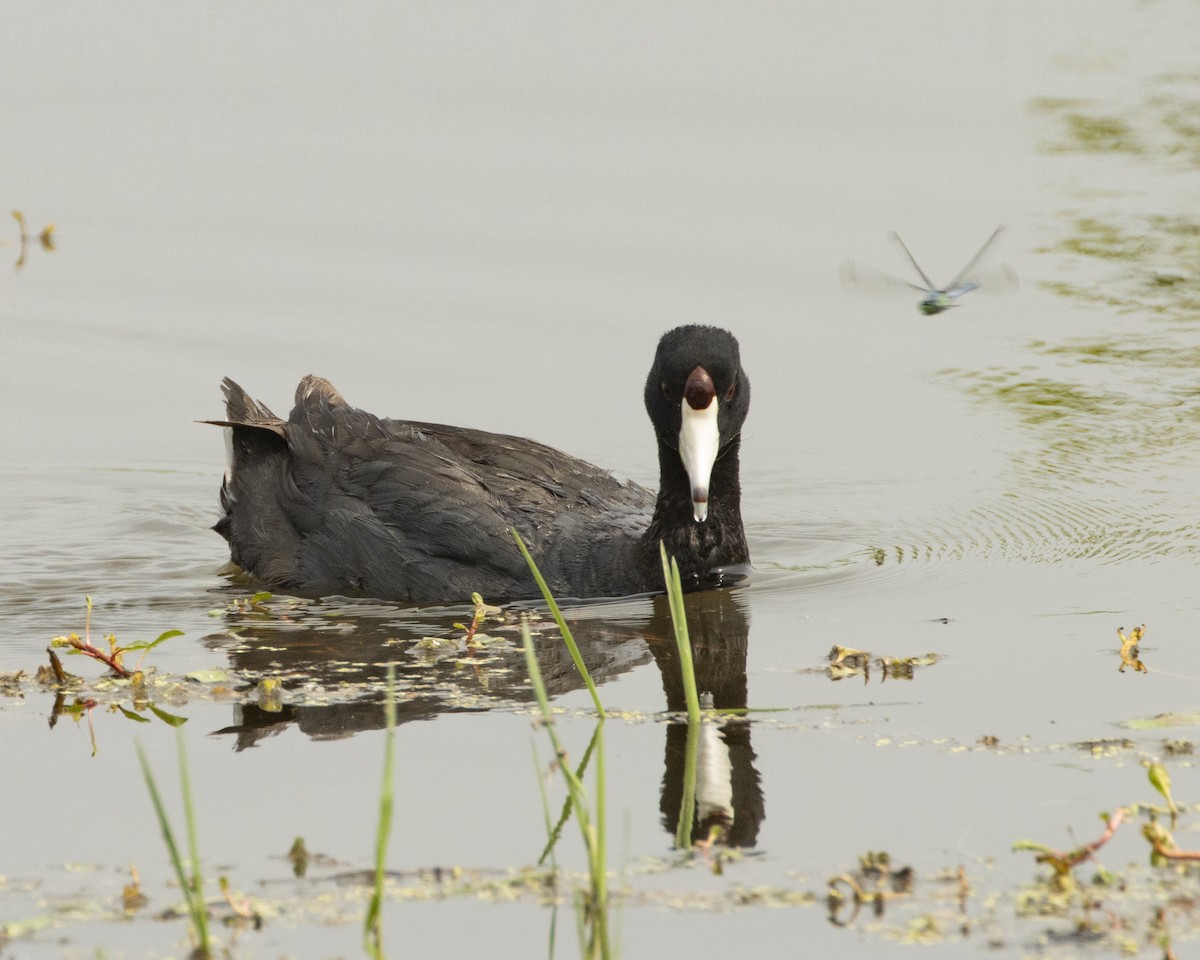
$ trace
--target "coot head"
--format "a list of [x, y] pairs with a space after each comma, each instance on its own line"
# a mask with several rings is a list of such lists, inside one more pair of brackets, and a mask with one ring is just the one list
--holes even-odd
[[[737, 340], [722, 328], [691, 324], [671, 330], [661, 338], [645, 387], [645, 405], [659, 440], [662, 491], [685, 483], [690, 497], [694, 522], [702, 524], [709, 520], [710, 487], [716, 462], [737, 449], [742, 425], [749, 409], [750, 381], [742, 368]], [[736, 497], [739, 490], [724, 491]], [[723, 491], [714, 491], [719, 498]]]

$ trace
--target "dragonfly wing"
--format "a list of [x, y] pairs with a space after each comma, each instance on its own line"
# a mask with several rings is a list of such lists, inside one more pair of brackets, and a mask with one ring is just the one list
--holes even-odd
[[929, 295], [929, 290], [883, 272], [867, 265], [854, 261], [846, 261], [841, 268], [841, 278], [843, 287], [854, 292], [875, 295], [886, 295], [913, 290]]
[[971, 278], [960, 282], [944, 291], [944, 295], [950, 299], [954, 299], [980, 288], [980, 283]]
[[991, 251], [994, 243], [1006, 227], [1000, 225], [993, 232], [976, 254], [959, 272], [947, 287], [947, 291], [958, 290], [956, 297], [976, 288], [993, 292], [1009, 292], [1017, 287], [1017, 279], [1015, 270], [1006, 264], [994, 265], [986, 264], [986, 255]]
[[897, 233], [893, 231], [889, 235], [892, 240], [898, 245], [914, 268], [926, 285], [926, 290], [931, 291], [936, 290], [935, 284], [928, 277]]

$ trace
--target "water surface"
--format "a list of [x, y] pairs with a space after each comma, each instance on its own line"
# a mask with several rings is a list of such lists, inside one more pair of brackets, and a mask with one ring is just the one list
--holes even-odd
[[[822, 951], [890, 955], [930, 919], [935, 950], [1099, 954], [1124, 942], [1115, 926], [1074, 941], [1076, 911], [1029, 919], [1017, 908], [1045, 871], [1011, 845], [1025, 836], [1064, 849], [1099, 834], [1098, 812], [1155, 798], [1140, 761], [1165, 756], [1182, 801], [1194, 795], [1194, 767], [1163, 747], [1191, 730], [1132, 730], [1130, 720], [1196, 707], [1197, 403], [1197, 13], [1185, 3], [931, 3], [800, 8], [619, 4], [586, 10], [532, 2], [502, 11], [417, 3], [331, 14], [286, 4], [11, 12], [0, 46], [3, 199], [37, 226], [56, 222], [60, 248], [0, 274], [1, 371], [8, 399], [0, 467], [0, 671], [35, 670], [51, 637], [83, 627], [84, 595], [95, 598], [94, 631], [129, 641], [185, 630], [148, 657], [163, 678], [157, 706], [185, 723], [206, 865], [265, 906], [267, 925], [238, 939], [236, 956], [346, 956], [356, 952], [364, 895], [331, 879], [370, 865], [382, 746], [378, 684], [387, 661], [401, 666], [393, 869], [462, 868], [478, 891], [402, 877], [385, 914], [386, 941], [425, 955], [542, 953], [553, 911], [505, 878], [536, 860], [546, 840], [530, 743], [548, 760], [511, 627], [480, 653], [439, 645], [470, 612], [334, 602], [234, 610], [253, 588], [220, 576], [225, 544], [213, 533], [224, 440], [196, 420], [220, 415], [220, 377], [230, 375], [279, 412], [305, 373], [327, 375], [352, 402], [379, 413], [529, 435], [651, 484], [658, 471], [639, 392], [657, 337], [679, 322], [721, 323], [738, 335], [755, 397], [743, 444], [746, 522], [758, 576], [747, 589], [692, 601], [711, 685], [756, 711], [722, 728], [738, 857], [720, 875], [672, 850], [680, 732], [661, 717], [674, 697], [662, 604], [639, 600], [572, 609], [589, 660], [603, 681], [614, 867], [629, 890], [620, 926], [626, 956], [706, 949], [791, 957], [798, 937]], [[23, 678], [0, 697], [1, 805], [7, 812], [0, 924], [39, 918], [52, 925], [19, 934], [20, 955], [159, 956], [186, 950], [185, 923], [153, 919], [177, 899], [130, 744], [141, 738], [176, 809], [171, 728], [126, 720], [122, 692], [92, 688], [95, 756], [86, 718], [53, 717], [54, 694]], [[1022, 289], [924, 319], [913, 302], [849, 298], [837, 282], [848, 257], [901, 271], [885, 233], [897, 229], [935, 278], [946, 279], [999, 222]], [[844, 928], [819, 905], [830, 881], [880, 849], [917, 871], [915, 895]], [[1145, 900], [1105, 902], [1141, 940], [1176, 878], [1144, 868], [1148, 848], [1131, 826], [1105, 852]], [[590, 702], [558, 648], [546, 641], [541, 656], [572, 752], [591, 736]], [[831, 672], [825, 658], [835, 644], [920, 662], [909, 679]], [[1118, 672], [1116, 629], [1146, 622], [1145, 675]], [[129, 925], [112, 922], [132, 862], [151, 902]], [[298, 883], [283, 856], [296, 834], [329, 859]], [[964, 917], [946, 877], [962, 866], [973, 890]], [[255, 692], [262, 677], [283, 681], [281, 709]], [[558, 954], [574, 952], [567, 907], [558, 916]], [[1168, 933], [1191, 940], [1195, 922], [1169, 910]], [[558, 852], [567, 870], [583, 862], [571, 835]], [[103, 671], [75, 658], [67, 667], [94, 681]]]

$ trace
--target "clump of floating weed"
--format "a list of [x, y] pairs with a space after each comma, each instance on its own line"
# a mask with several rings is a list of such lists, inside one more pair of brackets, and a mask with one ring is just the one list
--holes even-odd
[[901, 658], [885, 656], [873, 657], [870, 652], [835, 644], [828, 656], [829, 665], [826, 669], [827, 674], [831, 680], [838, 681], [851, 677], [862, 676], [864, 683], [869, 682], [872, 662], [878, 668], [881, 682], [891, 679], [914, 680], [916, 669], [936, 664], [940, 658], [934, 653], [929, 653], [923, 656]]
[[479, 593], [475, 592], [471, 594], [473, 606], [473, 614], [470, 624], [455, 623], [454, 627], [465, 632], [464, 642], [468, 648], [480, 646], [484, 640], [488, 639], [485, 634], [479, 633], [479, 627], [489, 618], [505, 621], [505, 617], [502, 608], [486, 604]]
[[1144, 635], [1146, 628], [1145, 624], [1132, 629], [1129, 635], [1125, 634], [1123, 628], [1119, 627], [1117, 631], [1121, 644], [1119, 655], [1122, 661], [1118, 668], [1119, 672], [1124, 672], [1127, 666], [1131, 667], [1136, 672], [1147, 672], [1147, 668], [1140, 658], [1140, 641]]
[[[53, 638], [47, 650], [55, 675], [61, 682], [66, 676], [55, 653], [55, 648], [65, 648], [70, 655], [85, 655], [106, 665], [117, 676], [128, 679], [141, 670], [146, 655], [150, 650], [169, 639], [184, 634], [180, 630], [167, 630], [154, 640], [124, 645], [119, 645], [114, 634], [105, 635], [108, 646], [107, 652], [91, 642], [90, 623], [93, 605], [92, 597], [86, 596], [85, 632], [82, 639], [75, 632]], [[141, 650], [141, 656], [132, 671], [126, 668], [123, 661], [124, 655]]]
[[[912, 866], [894, 867], [887, 851], [870, 851], [859, 857], [859, 868], [851, 873], [844, 873], [829, 879], [826, 901], [830, 922], [837, 926], [847, 926], [853, 923], [864, 906], [868, 907], [877, 918], [883, 916], [888, 901], [912, 895], [915, 878]], [[959, 873], [960, 886], [966, 883], [964, 873]]]
[[249, 615], [271, 616], [271, 609], [265, 604], [274, 597], [269, 591], [259, 591], [246, 598], [235, 598], [230, 601], [226, 609], [222, 611], [213, 611], [217, 613]]
[[[1149, 782], [1167, 804], [1133, 803], [1101, 815], [1105, 827], [1097, 838], [1067, 850], [1062, 850], [1028, 840], [1017, 841], [1013, 850], [1033, 852], [1038, 863], [1050, 867], [1050, 873], [1025, 892], [1018, 902], [1019, 913], [1039, 915], [1064, 915], [1075, 908], [1091, 913], [1102, 890], [1120, 887], [1119, 879], [1097, 862], [1097, 855], [1125, 823], [1142, 821], [1142, 837], [1150, 844], [1150, 866], [1157, 867], [1200, 861], [1200, 850], [1180, 849], [1164, 820], [1175, 830], [1183, 810], [1174, 800], [1169, 773], [1161, 762], [1148, 760], [1143, 763], [1147, 768]], [[1076, 869], [1088, 861], [1097, 865], [1091, 883], [1084, 884], [1076, 877]]]
[[[55, 692], [55, 701], [51, 712], [50, 725], [54, 726], [60, 715], [77, 720], [87, 716], [93, 756], [98, 751], [91, 713], [100, 703], [100, 687], [116, 688], [130, 695], [132, 711], [118, 703], [109, 703], [109, 711], [121, 713], [130, 720], [145, 722], [149, 719], [140, 713], [147, 710], [171, 726], [181, 726], [187, 719], [163, 711], [151, 702], [151, 683], [142, 668], [146, 654], [152, 649], [167, 640], [183, 634], [178, 630], [164, 631], [156, 640], [120, 645], [113, 634], [105, 635], [107, 650], [92, 642], [90, 630], [92, 598], [87, 596], [84, 637], [75, 633], [54, 637], [47, 648], [49, 666], [39, 667], [36, 676], [37, 681]], [[65, 671], [56, 649], [64, 649], [70, 655], [81, 655], [105, 664], [110, 674], [89, 691], [83, 692], [84, 680]], [[124, 664], [126, 654], [141, 651], [136, 665], [131, 669]], [[82, 692], [70, 704], [65, 697], [69, 691]]]

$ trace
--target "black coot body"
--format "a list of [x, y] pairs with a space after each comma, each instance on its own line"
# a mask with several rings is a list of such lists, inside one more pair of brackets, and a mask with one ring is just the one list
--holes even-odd
[[718, 328], [693, 325], [672, 329], [661, 338], [645, 387], [645, 404], [658, 440], [661, 485], [657, 496], [632, 482], [617, 482], [608, 471], [531, 440], [458, 427], [380, 418], [348, 405], [328, 381], [311, 375], [301, 380], [289, 419], [282, 421], [228, 378], [223, 383], [228, 419], [210, 422], [231, 428], [230, 465], [219, 495], [224, 514], [214, 528], [228, 540], [233, 563], [275, 590], [306, 595], [351, 595], [424, 604], [466, 601], [475, 590], [491, 601], [538, 596], [537, 588], [508, 531], [517, 528], [556, 596], [607, 597], [662, 591], [659, 542], [677, 559], [687, 589], [733, 583], [748, 572], [749, 557], [740, 512], [739, 443], [751, 391], [734, 336]]

